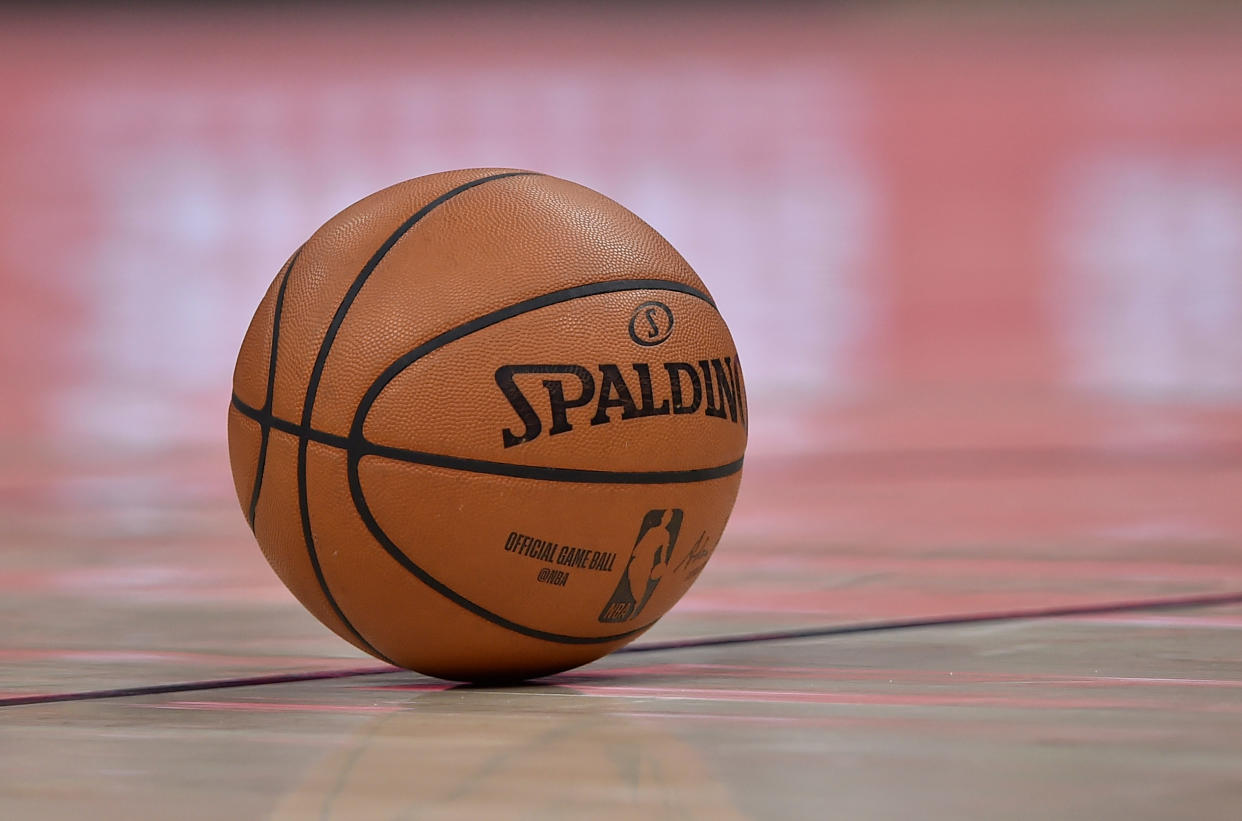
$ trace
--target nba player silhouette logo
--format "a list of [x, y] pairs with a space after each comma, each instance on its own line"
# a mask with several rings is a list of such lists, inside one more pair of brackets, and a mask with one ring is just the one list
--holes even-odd
[[671, 565], [671, 557], [675, 548], [683, 517], [682, 509], [654, 509], [647, 512], [642, 518], [632, 552], [611, 598], [600, 614], [599, 621], [603, 623], [616, 623], [629, 621], [639, 615], [657, 587], [661, 578]]

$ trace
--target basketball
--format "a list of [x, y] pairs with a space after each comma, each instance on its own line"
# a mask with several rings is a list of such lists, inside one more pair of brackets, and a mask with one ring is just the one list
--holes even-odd
[[228, 422], [230, 461], [239, 501], [263, 554], [290, 591], [325, 625], [359, 648], [395, 665], [454, 681], [502, 681], [547, 675], [595, 660], [641, 635], [678, 601], [702, 571], [721, 537], [738, 491], [747, 436], [747, 404], [741, 368], [731, 335], [705, 285], [672, 246], [638, 217], [599, 193], [562, 179], [519, 170], [479, 169], [432, 174], [384, 189], [347, 208], [316, 231], [279, 271], [250, 322], [237, 359]]

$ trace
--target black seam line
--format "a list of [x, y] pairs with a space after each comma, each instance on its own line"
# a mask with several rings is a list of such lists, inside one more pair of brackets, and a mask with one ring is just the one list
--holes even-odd
[[[347, 444], [347, 475], [356, 510], [373, 536], [397, 563], [429, 587], [464, 609], [496, 625], [525, 636], [558, 644], [589, 645], [618, 641], [639, 634], [649, 628], [653, 622], [611, 635], [586, 637], [545, 631], [515, 622], [467, 598], [437, 579], [409, 558], [383, 530], [369, 508], [362, 490], [359, 468], [361, 458], [366, 455], [383, 455], [404, 461], [478, 472], [559, 481], [644, 484], [699, 481], [726, 476], [741, 470], [741, 460], [722, 466], [691, 471], [645, 472], [609, 472], [516, 465], [375, 446], [364, 438], [363, 425], [372, 405], [392, 379], [420, 358], [454, 341], [492, 325], [531, 311], [572, 300], [600, 294], [636, 290], [669, 290], [688, 294], [715, 306], [706, 293], [680, 282], [651, 278], [638, 278], [583, 284], [544, 294], [502, 308], [461, 324], [428, 340], [394, 362], [370, 386], [360, 402], [355, 414]], [[308, 439], [299, 438], [300, 468], [304, 463]], [[302, 426], [311, 429], [311, 417], [304, 412]], [[300, 502], [305, 499], [304, 489], [300, 483]]]
[[421, 452], [367, 443], [361, 452], [350, 449], [355, 459], [372, 456], [404, 462], [478, 473], [557, 482], [599, 484], [674, 484], [703, 482], [730, 476], [742, 470], [744, 458], [720, 465], [705, 468], [665, 471], [616, 471], [535, 466], [507, 463]]
[[[434, 209], [465, 191], [492, 181], [512, 177], [530, 175], [530, 172], [508, 172], [487, 176], [462, 184], [433, 199], [399, 225], [372, 256], [355, 278], [338, 306], [321, 342], [308, 383], [302, 414], [302, 427], [308, 431], [312, 426], [313, 412], [319, 386], [328, 356], [340, 327], [363, 286], [386, 255], [406, 233]], [[392, 662], [368, 641], [347, 617], [330, 590], [316, 550], [310, 518], [307, 479], [307, 454], [309, 439], [303, 435], [299, 440], [297, 464], [297, 478], [300, 514], [304, 540], [309, 560], [323, 595], [342, 624], [366, 649], [385, 661]]]
[[508, 172], [477, 179], [459, 186], [437, 197], [413, 214], [392, 233], [372, 256], [357, 276], [342, 299], [326, 331], [315, 360], [308, 384], [303, 411], [302, 425], [307, 428], [311, 427], [313, 407], [328, 355], [346, 315], [363, 287], [385, 256], [410, 229], [437, 207], [467, 190], [495, 180], [518, 176], [531, 175], [531, 172]]
[[571, 300], [604, 293], [637, 290], [672, 290], [688, 294], [714, 305], [705, 293], [680, 282], [643, 278], [591, 283], [548, 293], [505, 307], [459, 325], [428, 340], [394, 362], [370, 386], [360, 402], [351, 425], [347, 451], [347, 476], [355, 507], [371, 534], [398, 564], [429, 587], [460, 607], [491, 623], [521, 635], [558, 644], [587, 645], [614, 642], [637, 635], [651, 627], [653, 622], [613, 635], [589, 637], [553, 633], [518, 623], [484, 607], [450, 588], [416, 563], [389, 537], [372, 514], [363, 492], [359, 469], [362, 456], [372, 455], [477, 472], [559, 481], [625, 483], [666, 483], [674, 481], [700, 481], [741, 470], [741, 461], [703, 471], [637, 472], [594, 471], [517, 465], [433, 454], [379, 446], [367, 441], [362, 429], [373, 403], [392, 380], [421, 357], [479, 330], [530, 311]]
[[[538, 309], [585, 297], [634, 290], [664, 290], [683, 293], [701, 300], [716, 309], [715, 303], [705, 292], [677, 281], [648, 278], [631, 278], [575, 286], [541, 295], [497, 310], [457, 326], [436, 336], [402, 356], [386, 369], [367, 392], [359, 406], [350, 439], [314, 430], [304, 420], [302, 427], [275, 418], [259, 419], [283, 431], [336, 447], [348, 449], [359, 456], [374, 455], [405, 462], [488, 474], [560, 482], [638, 484], [690, 483], [722, 478], [742, 470], [742, 459], [722, 465], [679, 471], [609, 471], [521, 465], [437, 454], [373, 444], [362, 435], [361, 426], [376, 398], [393, 379], [417, 360], [442, 347], [492, 325]], [[253, 411], [237, 400], [238, 409], [253, 416]]]
[[[744, 634], [630, 645], [614, 651], [612, 655], [686, 649], [724, 645], [829, 637], [867, 632], [894, 631], [995, 622], [1035, 620], [1120, 613], [1215, 607], [1242, 604], [1242, 591], [1165, 599], [1128, 601], [1043, 609], [985, 613], [933, 618], [819, 627], [799, 630]], [[36, 694], [20, 696], [0, 697], [0, 707], [46, 704], [73, 701], [95, 700], [277, 684], [405, 673], [405, 669], [394, 665], [351, 669], [161, 684], [102, 690]], [[574, 679], [586, 676], [607, 675], [608, 670], [595, 674], [588, 671], [546, 677], [552, 679]], [[445, 689], [455, 686], [446, 682]]]
[[261, 438], [252, 494], [247, 514], [247, 520], [252, 530], [255, 526], [255, 518], [263, 480], [271, 427], [270, 420], [273, 406], [279, 334], [283, 306], [288, 280], [295, 263], [302, 250], [303, 246], [297, 249], [284, 268], [274, 305], [266, 394], [262, 410], [267, 422], [260, 420], [261, 430]]
[[350, 434], [352, 440], [364, 441], [362, 427], [373, 403], [393, 379], [419, 359], [451, 343], [488, 327], [526, 313], [572, 300], [609, 293], [644, 290], [663, 290], [683, 293], [702, 300], [716, 310], [715, 302], [705, 292], [680, 282], [653, 278], [632, 278], [584, 284], [547, 293], [499, 309], [461, 324], [433, 337], [397, 359], [383, 371], [363, 396], [355, 415]]
[[261, 409], [254, 408], [246, 403], [234, 394], [232, 400], [232, 404], [240, 413], [262, 424], [268, 425], [272, 428], [299, 438], [303, 438], [341, 449], [348, 449], [349, 444], [348, 438], [313, 429], [308, 429], [298, 424], [266, 413]]
[[677, 471], [611, 471], [522, 465], [423, 452], [374, 444], [365, 439], [363, 426], [373, 404], [390, 382], [419, 359], [453, 342], [496, 324], [539, 309], [586, 297], [626, 291], [661, 290], [683, 293], [703, 301], [715, 309], [716, 305], [707, 293], [682, 282], [655, 278], [628, 278], [574, 286], [543, 294], [499, 309], [461, 324], [431, 338], [399, 358], [386, 368], [365, 393], [355, 414], [349, 437], [352, 466], [364, 456], [373, 455], [405, 462], [480, 473], [549, 481], [604, 484], [664, 484], [700, 482], [729, 476], [741, 470], [742, 458], [723, 465]]
[[272, 416], [250, 406], [234, 394], [233, 405], [241, 414], [279, 431], [355, 454], [359, 458], [371, 456], [407, 463], [486, 474], [555, 482], [599, 484], [676, 484], [709, 481], [733, 475], [743, 468], [744, 458], [719, 466], [673, 471], [614, 471], [533, 466], [451, 456], [378, 445], [366, 441], [359, 443], [348, 438], [312, 429]]
[[390, 556], [406, 570], [433, 590], [464, 609], [489, 622], [518, 634], [552, 643], [572, 645], [595, 645], [619, 641], [639, 634], [653, 626], [656, 620], [619, 633], [600, 636], [585, 636], [562, 634], [542, 630], [518, 623], [480, 605], [459, 593], [433, 576], [405, 554], [377, 523], [363, 495], [356, 459], [350, 459], [347, 470], [351, 492], [357, 511], [372, 534]]
[[[486, 609], [448, 587], [410, 560], [379, 526], [363, 497], [356, 459], [351, 458], [348, 471], [351, 490], [357, 511], [365, 524], [386, 552], [406, 570], [434, 590], [465, 609], [497, 625], [523, 635], [561, 644], [589, 645], [617, 641], [650, 629], [654, 621], [624, 632], [596, 637], [566, 635], [527, 627]], [[303, 431], [301, 427], [277, 418], [269, 418], [272, 428], [300, 436], [303, 449], [312, 440], [343, 449], [352, 454], [352, 444], [348, 439], [314, 431]], [[233, 404], [242, 413], [252, 418], [261, 418], [261, 411], [250, 407], [234, 395]]]

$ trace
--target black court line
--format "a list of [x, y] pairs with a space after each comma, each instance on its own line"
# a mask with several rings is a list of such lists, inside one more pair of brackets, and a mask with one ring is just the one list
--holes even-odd
[[397, 672], [403, 668], [385, 666], [379, 667], [296, 673], [152, 685], [102, 690], [46, 694], [0, 698], [0, 707], [78, 701], [96, 700], [158, 694], [198, 691], [342, 678]]
[[1242, 592], [1152, 600], [1106, 603], [1095, 605], [1074, 605], [1044, 609], [1001, 611], [918, 619], [896, 620], [780, 631], [774, 631], [649, 643], [621, 648], [616, 653], [634, 653], [773, 641], [820, 638], [871, 632], [894, 631], [926, 627], [953, 626], [1012, 621], [1048, 619], [1113, 613], [1151, 611], [1242, 604]]
[[[1047, 619], [1129, 612], [1157, 611], [1242, 604], [1242, 591], [1150, 600], [1142, 600], [1024, 610], [1001, 611], [919, 619], [909, 619], [708, 637], [633, 645], [614, 651], [613, 655], [663, 651], [727, 645], [820, 638], [872, 632], [895, 631], [919, 628]], [[410, 672], [401, 668], [385, 665], [373, 667], [187, 682], [101, 690], [29, 695], [0, 698], [0, 707], [83, 701], [256, 686]], [[454, 685], [446, 681], [446, 688]]]

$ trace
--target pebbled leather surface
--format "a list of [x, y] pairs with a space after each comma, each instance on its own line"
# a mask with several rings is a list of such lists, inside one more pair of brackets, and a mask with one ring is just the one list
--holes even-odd
[[231, 463], [243, 510], [254, 500], [254, 534], [270, 563], [294, 594], [329, 627], [364, 649], [420, 672], [460, 679], [511, 678], [550, 672], [584, 663], [633, 639], [675, 603], [698, 575], [720, 536], [736, 495], [746, 438], [744, 383], [731, 337], [702, 282], [675, 250], [639, 218], [597, 192], [557, 178], [504, 169], [474, 169], [431, 175], [387, 188], [345, 209], [316, 232], [277, 276], [256, 313], [239, 353], [229, 418]]

